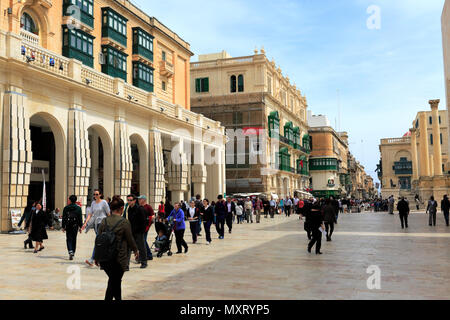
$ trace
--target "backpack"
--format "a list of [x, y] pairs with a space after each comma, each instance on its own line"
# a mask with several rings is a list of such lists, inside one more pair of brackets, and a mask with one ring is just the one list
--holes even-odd
[[67, 215], [66, 225], [66, 229], [72, 228], [76, 228], [74, 227], [78, 226], [78, 215], [76, 210], [74, 209], [73, 209], [69, 211]]
[[126, 219], [122, 218], [110, 229], [105, 220], [106, 228], [103, 233], [97, 235], [95, 241], [95, 254], [94, 259], [100, 263], [105, 262], [109, 262], [113, 260], [117, 255], [117, 239], [116, 235], [114, 231], [117, 226]]

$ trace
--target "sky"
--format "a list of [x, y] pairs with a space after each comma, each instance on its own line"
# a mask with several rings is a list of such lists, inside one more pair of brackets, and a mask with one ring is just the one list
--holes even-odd
[[400, 137], [409, 130], [418, 111], [430, 109], [428, 101], [432, 99], [441, 99], [440, 109], [445, 109], [444, 71], [442, 46], [441, 19], [444, 0], [270, 0], [229, 0], [225, 1], [207, 0], [167, 0], [163, 1], [145, 0], [133, 0], [143, 11], [159, 20], [191, 45], [191, 50], [196, 54], [190, 61], [197, 61], [197, 55], [225, 50], [234, 57], [252, 55], [255, 48], [264, 48], [269, 59], [274, 61], [307, 98], [309, 110], [316, 114], [326, 114], [335, 129], [348, 132], [351, 151], [374, 179], [379, 181], [374, 170], [380, 159], [379, 144], [381, 138]]

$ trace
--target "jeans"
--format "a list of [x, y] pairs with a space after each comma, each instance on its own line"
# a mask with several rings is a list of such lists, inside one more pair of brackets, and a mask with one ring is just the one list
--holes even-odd
[[152, 253], [148, 244], [147, 238], [148, 236], [148, 230], [145, 234], [144, 232], [144, 239], [147, 255], [147, 259], [152, 258]]
[[331, 239], [332, 233], [333, 235], [334, 227], [334, 223], [332, 222], [325, 222], [325, 226], [327, 234], [327, 238], [330, 239]]
[[77, 236], [78, 232], [78, 228], [76, 229], [73, 227], [66, 230], [66, 239], [67, 249], [69, 254], [75, 254], [76, 250]]
[[176, 243], [178, 251], [180, 254], [182, 251], [182, 245], [187, 251], [188, 247], [188, 246], [184, 239], [185, 228], [180, 230], [175, 230]]
[[444, 218], [446, 222], [446, 226], [449, 226], [449, 211], [444, 211]]
[[267, 218], [269, 213], [269, 208], [264, 208], [264, 217]]
[[219, 236], [224, 237], [224, 232], [225, 220], [226, 219], [217, 217], [216, 224], [216, 229]]
[[[91, 259], [89, 260], [94, 261], [95, 253], [95, 243], [94, 246], [91, 258]], [[97, 234], [98, 234], [96, 229], [94, 227], [94, 230], [97, 236]]]
[[289, 211], [291, 211], [290, 208], [291, 210], [290, 206], [285, 206], [285, 215], [286, 217], [290, 217], [291, 212]]
[[226, 223], [230, 233], [231, 233], [232, 229], [233, 221], [233, 217], [234, 219], [233, 213], [228, 213], [226, 217]]
[[190, 229], [192, 236], [193, 243], [195, 243], [197, 242], [198, 228], [198, 221], [194, 221], [196, 222], [189, 222], [190, 228]]
[[200, 216], [198, 222], [198, 227], [197, 234], [200, 235], [202, 228], [202, 220]]
[[246, 220], [248, 224], [250, 222], [253, 223], [253, 214], [251, 209], [247, 209], [246, 212]]
[[121, 293], [121, 283], [124, 272], [120, 264], [116, 260], [110, 261], [112, 262], [105, 263], [101, 265], [105, 272], [108, 276], [108, 285], [105, 296], [105, 300], [112, 301], [115, 297], [115, 300], [122, 300]]
[[207, 221], [209, 222], [204, 222], [204, 228], [206, 236], [206, 240], [207, 242], [211, 242], [212, 241], [211, 238], [211, 234], [210, 229], [212, 222], [213, 221]]
[[431, 226], [433, 223], [433, 226], [436, 226], [436, 212], [429, 212], [429, 225]]
[[404, 228], [406, 226], [407, 229], [408, 227], [408, 214], [400, 213], [399, 215], [401, 223], [401, 227]]
[[147, 251], [145, 246], [144, 233], [134, 233], [133, 236], [136, 243], [136, 245], [139, 251], [139, 261], [142, 263], [140, 264], [146, 265], [147, 263]]
[[273, 218], [274, 218], [274, 216], [276, 209], [275, 207], [270, 207], [270, 217]]

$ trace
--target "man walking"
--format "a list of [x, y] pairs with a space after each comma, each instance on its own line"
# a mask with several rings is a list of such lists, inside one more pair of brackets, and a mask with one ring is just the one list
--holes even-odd
[[336, 211], [334, 206], [332, 202], [333, 200], [332, 198], [326, 200], [325, 205], [323, 208], [324, 215], [324, 219], [326, 234], [327, 241], [332, 241], [331, 238], [332, 235], [334, 230], [334, 224], [336, 220]]
[[82, 215], [82, 211], [80, 207], [76, 203], [78, 198], [74, 195], [69, 196], [69, 204], [63, 209], [62, 222], [62, 231], [66, 233], [66, 240], [67, 248], [69, 255], [69, 260], [73, 260], [74, 255], [76, 250], [77, 236], [78, 232], [82, 233], [81, 232], [81, 227], [83, 226]]
[[285, 201], [285, 211], [286, 217], [290, 217], [292, 204], [292, 201], [288, 196]]
[[144, 195], [142, 195], [138, 197], [139, 205], [145, 209], [146, 215], [146, 226], [144, 236], [145, 245], [147, 254], [147, 260], [153, 260], [152, 253], [148, 244], [147, 237], [148, 237], [148, 233], [153, 223], [155, 215], [153, 208], [147, 203], [147, 197]]
[[437, 203], [434, 199], [434, 196], [431, 196], [427, 206], [426, 213], [429, 213], [429, 226], [436, 226], [436, 217], [437, 207]]
[[274, 216], [274, 215], [276, 211], [276, 201], [272, 198], [271, 197], [270, 204], [270, 216], [273, 220]]
[[408, 202], [406, 201], [404, 197], [401, 197], [401, 199], [398, 204], [397, 207], [397, 211], [398, 209], [401, 223], [401, 228], [404, 229], [404, 227], [408, 228], [408, 217], [410, 210]]
[[393, 214], [394, 206], [394, 201], [395, 203], [394, 197], [395, 196], [391, 195], [388, 200], [388, 208], [389, 212], [387, 213], [392, 214]]
[[450, 202], [447, 195], [444, 195], [443, 199], [441, 202], [441, 209], [444, 215], [445, 220], [447, 228], [449, 225], [449, 218]]
[[244, 203], [245, 210], [245, 214], [247, 223], [253, 223], [253, 216], [252, 212], [253, 208], [253, 204], [249, 197], [248, 199], [247, 197], [245, 204]]
[[226, 206], [227, 210], [226, 219], [226, 223], [228, 227], [229, 231], [229, 233], [232, 233], [233, 216], [236, 215], [236, 206], [235, 204], [230, 197], [227, 197], [227, 201]]
[[263, 205], [262, 200], [258, 197], [257, 196], [255, 202], [254, 206], [256, 217], [256, 223], [260, 223], [261, 210], [263, 209]]
[[219, 239], [224, 239], [224, 231], [225, 221], [227, 213], [227, 205], [226, 205], [222, 195], [218, 195], [218, 200], [215, 206], [216, 226], [217, 233], [219, 234]]
[[141, 269], [146, 268], [147, 266], [147, 251], [145, 246], [144, 235], [146, 227], [146, 212], [144, 208], [137, 204], [137, 200], [135, 195], [131, 194], [127, 196], [128, 206], [128, 219], [130, 222], [133, 236], [139, 251], [139, 260], [141, 264]]

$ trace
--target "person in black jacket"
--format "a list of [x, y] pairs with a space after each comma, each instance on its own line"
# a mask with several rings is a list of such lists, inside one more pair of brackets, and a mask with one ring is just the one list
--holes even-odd
[[310, 225], [312, 232], [312, 240], [309, 242], [308, 247], [308, 252], [312, 253], [311, 252], [312, 247], [316, 244], [316, 254], [322, 254], [322, 252], [320, 252], [321, 244], [322, 233], [323, 232], [318, 229], [320, 228], [324, 229], [323, 220], [323, 215], [322, 215], [320, 203], [317, 202], [312, 205], [310, 217]]
[[404, 227], [408, 228], [408, 217], [410, 210], [408, 202], [406, 201], [404, 197], [401, 197], [401, 198], [397, 205], [397, 209], [399, 212], [400, 219], [401, 223], [401, 228], [404, 229]]
[[443, 199], [441, 202], [441, 209], [444, 215], [444, 218], [446, 222], [446, 225], [448, 228], [449, 224], [449, 216], [450, 206], [450, 202], [447, 195], [444, 195]]
[[43, 245], [43, 240], [48, 239], [48, 236], [46, 230], [46, 225], [48, 225], [53, 231], [53, 227], [49, 224], [51, 223], [48, 218], [48, 215], [43, 211], [40, 203], [38, 203], [34, 211], [32, 211], [29, 221], [26, 226], [30, 235], [32, 240], [36, 242], [34, 253], [41, 251], [46, 248]]
[[[23, 221], [25, 221], [25, 225], [28, 225], [31, 218], [31, 214], [32, 212], [35, 208], [37, 202], [36, 202], [33, 200], [31, 200], [28, 204], [28, 205], [24, 210], [24, 214], [23, 214], [19, 223], [18, 225], [19, 229]], [[29, 234], [28, 233], [28, 237], [24, 242], [24, 249], [27, 249], [27, 243], [29, 247], [29, 249], [34, 249], [34, 247], [32, 243], [31, 235]]]
[[305, 218], [304, 225], [304, 230], [305, 230], [307, 234], [308, 240], [311, 240], [312, 238], [312, 230], [310, 226], [310, 220], [312, 205], [312, 200], [305, 200], [303, 209], [302, 210], [300, 220], [303, 216]]
[[336, 209], [333, 202], [335, 200], [331, 198], [332, 199], [327, 199], [323, 208], [324, 220], [325, 224], [325, 228], [327, 235], [327, 241], [332, 241], [331, 238], [332, 235], [334, 230], [334, 224], [336, 220]]
[[217, 203], [215, 205], [216, 228], [216, 230], [219, 235], [219, 239], [224, 239], [224, 232], [225, 218], [227, 214], [227, 207], [226, 203], [223, 199], [223, 195], [219, 195]]
[[190, 225], [190, 229], [192, 236], [193, 243], [194, 245], [197, 241], [198, 229], [198, 222], [200, 215], [200, 209], [195, 205], [195, 201], [192, 200], [190, 203], [190, 207], [186, 210], [186, 214], [187, 220], [188, 220]]
[[214, 211], [212, 206], [209, 206], [209, 201], [208, 199], [204, 199], [202, 209], [200, 210], [201, 220], [203, 221], [207, 244], [211, 244], [211, 235], [210, 230], [211, 224], [215, 223], [214, 222]]
[[80, 207], [76, 204], [77, 198], [74, 194], [69, 197], [70, 204], [63, 209], [62, 224], [62, 231], [66, 233], [66, 242], [69, 255], [69, 260], [73, 260], [76, 250], [77, 235], [79, 231], [80, 233], [83, 225], [82, 216], [82, 211]]
[[147, 253], [145, 245], [144, 236], [145, 231], [146, 227], [146, 217], [147, 213], [143, 207], [137, 204], [137, 199], [135, 195], [127, 195], [128, 206], [129, 204], [128, 213], [128, 219], [130, 222], [133, 236], [139, 251], [139, 260], [141, 264], [141, 269], [146, 268], [147, 266]]
[[233, 218], [236, 214], [236, 206], [235, 204], [229, 196], [225, 205], [227, 214], [226, 215], [226, 223], [228, 227], [230, 234], [232, 231]]

